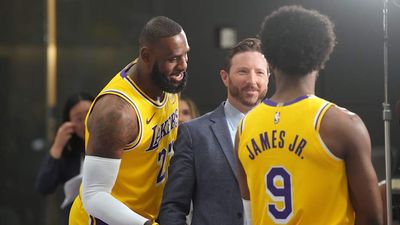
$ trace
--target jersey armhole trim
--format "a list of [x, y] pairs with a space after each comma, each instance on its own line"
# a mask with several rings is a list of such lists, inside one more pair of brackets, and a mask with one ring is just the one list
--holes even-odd
[[317, 136], [320, 143], [322, 147], [329, 156], [334, 160], [339, 162], [343, 162], [344, 160], [334, 155], [332, 152], [324, 142], [321, 137], [319, 133], [320, 132], [317, 132]]
[[315, 118], [314, 125], [315, 130], [317, 134], [318, 139], [322, 147], [325, 151], [333, 160], [341, 162], [344, 160], [334, 155], [332, 152], [324, 142], [321, 137], [319, 132], [321, 124], [322, 119], [327, 110], [332, 106], [333, 106], [333, 104], [329, 102], [325, 102], [320, 108], [317, 113]]
[[323, 117], [326, 112], [333, 104], [329, 102], [325, 102], [320, 108], [317, 112], [317, 113], [315, 117], [314, 123], [314, 127], [317, 132], [319, 132], [320, 127], [321, 123]]
[[138, 135], [134, 140], [126, 145], [125, 146], [123, 149], [125, 151], [129, 151], [134, 149], [140, 142], [142, 140], [143, 132], [142, 116], [141, 116], [140, 112], [137, 107], [133, 100], [123, 92], [119, 91], [121, 90], [110, 89], [102, 92], [99, 96], [100, 96], [108, 94], [116, 95], [120, 97], [129, 103], [137, 114], [137, 118], [139, 126], [139, 130]]

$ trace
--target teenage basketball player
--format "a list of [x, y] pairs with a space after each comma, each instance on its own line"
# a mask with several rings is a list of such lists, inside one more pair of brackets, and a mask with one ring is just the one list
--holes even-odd
[[371, 162], [371, 146], [368, 132], [362, 121], [357, 115], [330, 102], [315, 96], [315, 85], [319, 70], [323, 68], [335, 46], [335, 36], [332, 22], [325, 16], [314, 10], [308, 10], [298, 6], [284, 6], [266, 17], [260, 34], [263, 50], [275, 80], [276, 90], [274, 94], [246, 115], [238, 130], [237, 143], [239, 162], [240, 185], [245, 208], [245, 213], [250, 224], [259, 225], [271, 224], [324, 225], [354, 224], [363, 225], [382, 224], [382, 205], [375, 172]]

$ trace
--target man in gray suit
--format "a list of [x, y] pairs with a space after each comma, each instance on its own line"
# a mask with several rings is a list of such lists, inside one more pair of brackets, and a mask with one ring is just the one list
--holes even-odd
[[227, 100], [216, 109], [199, 118], [180, 125], [177, 139], [174, 145], [174, 154], [169, 169], [169, 177], [165, 187], [163, 200], [159, 216], [159, 225], [186, 225], [186, 216], [190, 210], [191, 200], [193, 205], [192, 225], [243, 225], [243, 207], [236, 174], [236, 167], [237, 163], [234, 154], [233, 144], [237, 126], [242, 117], [263, 99], [266, 93], [269, 75], [267, 62], [261, 51], [259, 39], [249, 38], [237, 44], [231, 51], [226, 60], [224, 69], [219, 72], [224, 84], [227, 88]]

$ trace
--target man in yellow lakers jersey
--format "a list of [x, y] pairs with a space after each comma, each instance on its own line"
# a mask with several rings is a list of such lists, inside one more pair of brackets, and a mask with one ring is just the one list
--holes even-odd
[[266, 100], [247, 114], [239, 125], [236, 142], [239, 164], [240, 186], [248, 224], [261, 225], [273, 224], [332, 225], [356, 224], [361, 225], [382, 225], [382, 205], [378, 189], [377, 178], [371, 162], [371, 146], [368, 132], [362, 121], [357, 115], [316, 96], [315, 95], [315, 85], [319, 70], [323, 69], [335, 45], [335, 36], [332, 22], [325, 16], [316, 11], [304, 9], [300, 6], [284, 6], [266, 17], [260, 35], [263, 50], [275, 80], [276, 89], [271, 98]]
[[139, 57], [114, 77], [97, 96], [86, 118], [86, 155], [83, 166], [83, 177], [81, 193], [76, 199], [71, 210], [70, 219], [70, 225], [91, 224], [133, 225], [154, 224], [158, 214], [170, 158], [173, 152], [172, 147], [177, 135], [178, 117], [178, 94], [186, 85], [186, 73], [189, 47], [186, 36], [181, 26], [174, 21], [166, 17], [155, 17], [146, 23], [140, 35], [139, 42]]

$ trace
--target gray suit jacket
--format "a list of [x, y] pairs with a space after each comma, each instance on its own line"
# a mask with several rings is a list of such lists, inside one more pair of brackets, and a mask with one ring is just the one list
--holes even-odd
[[191, 200], [193, 200], [193, 210], [192, 225], [243, 225], [243, 207], [238, 183], [236, 175], [236, 168], [237, 162], [235, 158], [233, 146], [225, 116], [224, 109], [224, 102], [216, 110], [189, 122], [180, 125], [178, 133], [178, 137], [174, 145], [174, 152], [168, 172], [169, 176], [164, 191], [163, 199], [159, 216], [159, 221], [160, 225], [182, 225], [186, 224], [186, 216], [190, 209]]

